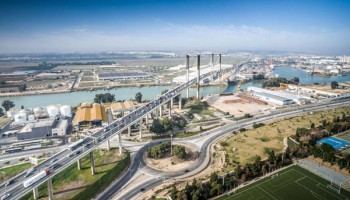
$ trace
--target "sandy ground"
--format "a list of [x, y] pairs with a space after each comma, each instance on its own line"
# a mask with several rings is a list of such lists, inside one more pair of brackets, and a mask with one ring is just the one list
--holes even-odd
[[214, 157], [212, 153], [214, 150], [214, 146], [212, 146], [210, 151], [212, 155], [210, 163], [207, 168], [199, 173], [193, 176], [183, 179], [178, 179], [170, 181], [158, 186], [153, 189], [148, 191], [138, 198], [136, 199], [143, 200], [147, 200], [151, 198], [153, 194], [157, 197], [161, 197], [165, 198], [168, 197], [169, 191], [174, 183], [176, 183], [176, 187], [179, 189], [183, 189], [188, 181], [190, 183], [192, 182], [194, 178], [201, 181], [210, 179], [209, 178], [211, 173], [216, 172], [220, 172], [224, 165], [223, 160], [223, 151], [219, 152], [217, 151]]
[[171, 156], [169, 151], [165, 154], [165, 158], [160, 159], [146, 158], [146, 160], [147, 164], [153, 168], [158, 169], [164, 171], [176, 171], [180, 170], [185, 169], [190, 166], [195, 162], [197, 155], [197, 153], [186, 147], [186, 151], [187, 155], [185, 160], [178, 159], [174, 156]]
[[[224, 112], [228, 112], [232, 115], [237, 116], [242, 116], [245, 114], [252, 114], [261, 113], [272, 108], [268, 105], [259, 105], [255, 103], [250, 103], [236, 96], [232, 95], [229, 96], [212, 96], [210, 97], [206, 100], [209, 105], [214, 107]], [[241, 102], [231, 103], [224, 103], [224, 101], [231, 101], [234, 100], [239, 101]]]

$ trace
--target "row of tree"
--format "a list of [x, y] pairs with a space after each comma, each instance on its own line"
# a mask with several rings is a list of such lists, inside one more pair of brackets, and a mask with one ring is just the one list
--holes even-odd
[[230, 190], [242, 183], [246, 181], [251, 180], [264, 174], [275, 169], [292, 163], [290, 151], [286, 151], [285, 153], [277, 154], [277, 156], [273, 150], [269, 152], [268, 160], [262, 161], [260, 157], [256, 156], [253, 163], [247, 164], [242, 168], [239, 164], [232, 174], [228, 174], [220, 177], [216, 172], [211, 174], [208, 182], [202, 182], [195, 179], [193, 180], [192, 184], [187, 183], [184, 189], [178, 189], [174, 184], [170, 191], [170, 197], [174, 200], [181, 200], [185, 199], [192, 200], [202, 200], [209, 199], [221, 194], [226, 191]]
[[279, 78], [271, 78], [267, 80], [266, 79], [263, 83], [263, 87], [265, 88], [268, 87], [279, 87], [280, 85], [280, 83], [298, 84], [299, 84], [299, 80], [300, 81], [298, 77], [295, 77], [290, 80], [286, 80], [288, 79], [281, 77], [277, 77]]

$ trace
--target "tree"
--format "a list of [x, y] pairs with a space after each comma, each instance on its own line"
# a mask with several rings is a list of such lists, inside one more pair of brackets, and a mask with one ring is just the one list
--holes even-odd
[[22, 104], [21, 109], [24, 109], [24, 106]]
[[103, 103], [114, 102], [115, 100], [115, 96], [114, 94], [106, 93], [104, 94], [96, 94], [94, 100], [95, 103]]
[[139, 103], [143, 102], [142, 101], [142, 96], [141, 92], [139, 92], [135, 94], [135, 100]]
[[185, 147], [181, 146], [174, 146], [173, 149], [173, 153], [178, 159], [182, 159], [182, 160], [186, 158], [186, 154]]
[[2, 104], [3, 108], [4, 106], [5, 111], [7, 111], [11, 108], [15, 106], [14, 102], [10, 100], [4, 100]]
[[339, 84], [337, 83], [339, 82], [333, 81], [331, 83], [331, 88], [334, 89], [338, 88]]
[[290, 80], [295, 83], [299, 83], [300, 79], [299, 81], [299, 77], [295, 77], [292, 79]]
[[162, 123], [164, 131], [167, 131], [172, 130], [172, 124], [169, 118], [167, 117], [165, 117], [162, 121]]
[[159, 119], [154, 119], [150, 128], [150, 131], [156, 133], [162, 133], [164, 132], [164, 128], [162, 124]]
[[4, 115], [3, 109], [1, 107], [0, 110], [0, 117]]

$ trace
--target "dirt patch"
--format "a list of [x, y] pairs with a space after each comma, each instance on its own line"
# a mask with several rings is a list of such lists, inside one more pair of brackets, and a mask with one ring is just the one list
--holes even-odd
[[145, 156], [145, 160], [148, 165], [153, 168], [164, 171], [176, 171], [187, 168], [188, 167], [192, 165], [195, 161], [197, 157], [198, 153], [194, 151], [190, 148], [189, 147], [185, 147], [186, 153], [187, 154], [185, 159], [183, 160], [179, 159], [174, 156], [171, 156], [171, 152], [170, 151], [166, 152], [164, 158], [158, 159], [151, 158], [147, 158], [147, 156]]

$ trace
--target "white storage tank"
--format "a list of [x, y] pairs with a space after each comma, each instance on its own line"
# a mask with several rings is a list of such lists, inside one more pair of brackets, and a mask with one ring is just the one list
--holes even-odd
[[57, 105], [49, 105], [51, 106], [47, 106], [47, 111], [50, 118], [57, 118], [55, 117], [59, 116], [60, 113], [59, 108]]
[[38, 118], [43, 118], [48, 117], [47, 109], [44, 107], [36, 107], [33, 109], [35, 117]]
[[60, 111], [62, 116], [67, 117], [71, 117], [72, 115], [71, 111], [71, 107], [68, 105], [64, 105], [60, 107]]
[[34, 115], [29, 115], [28, 117], [28, 121], [31, 122], [37, 121], [36, 120], [36, 119]]
[[14, 120], [15, 122], [20, 124], [22, 123], [26, 123], [27, 121], [27, 116], [25, 112], [21, 112], [19, 113], [14, 116]]
[[15, 115], [18, 114], [18, 110], [11, 110], [7, 111], [6, 115], [7, 113], [7, 117], [12, 118], [14, 118]]

